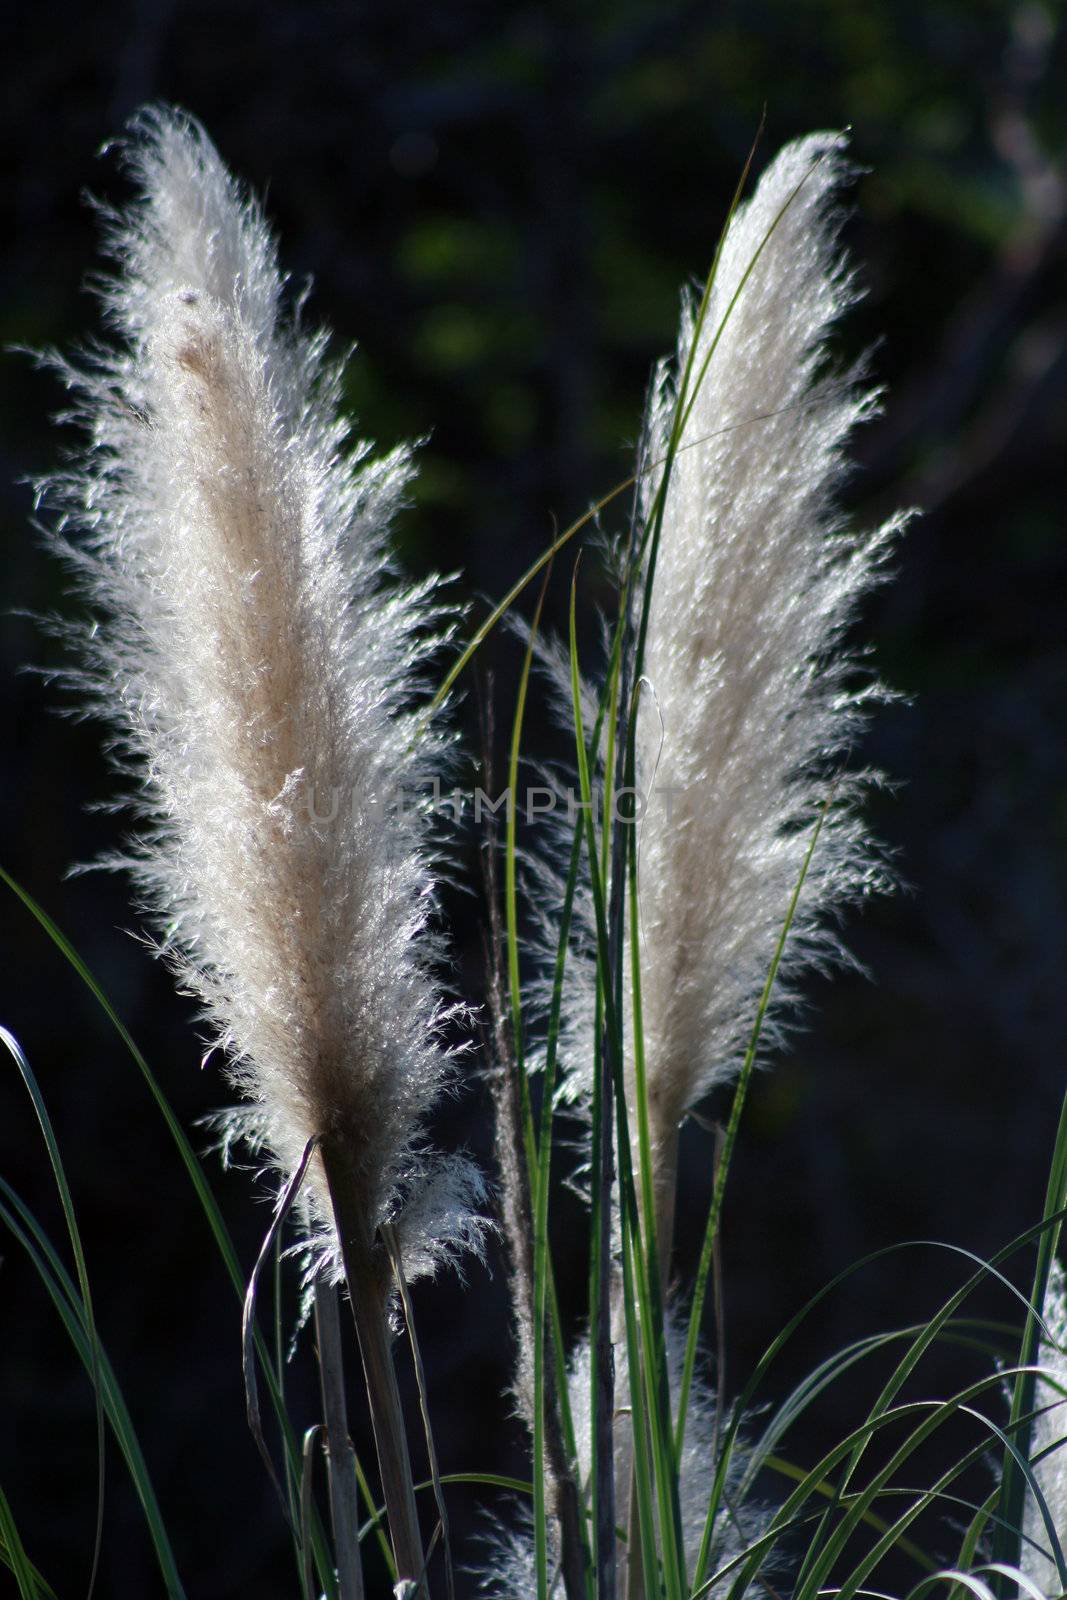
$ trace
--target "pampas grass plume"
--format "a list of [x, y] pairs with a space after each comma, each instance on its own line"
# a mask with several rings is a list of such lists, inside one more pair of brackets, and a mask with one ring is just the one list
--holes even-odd
[[[425, 824], [416, 807], [389, 805], [440, 769], [443, 740], [416, 718], [411, 699], [443, 623], [432, 583], [407, 588], [388, 581], [387, 528], [412, 472], [405, 449], [379, 459], [351, 439], [339, 412], [341, 369], [326, 360], [325, 341], [286, 309], [274, 243], [258, 205], [243, 196], [198, 124], [178, 112], [158, 110], [141, 115], [124, 150], [141, 198], [107, 223], [117, 273], [103, 291], [114, 342], [61, 369], [90, 442], [79, 463], [45, 488], [62, 515], [56, 537], [98, 619], [83, 642], [87, 668], [71, 677], [109, 719], [143, 829], [125, 859], [159, 931], [159, 950], [196, 997], [245, 1104], [230, 1118], [229, 1135], [242, 1135], [284, 1182], [313, 1135], [343, 1163], [369, 1239], [384, 1220], [396, 1224], [410, 1276], [477, 1242], [478, 1176], [464, 1160], [428, 1154], [424, 1121], [454, 1068], [440, 1037], [447, 1015], [430, 970], [440, 953]], [[324, 1167], [316, 1156], [303, 1196], [315, 1259], [341, 1276]]]
[[[841, 375], [828, 365], [827, 341], [834, 322], [858, 297], [838, 246], [835, 195], [846, 173], [843, 136], [819, 133], [785, 146], [729, 224], [704, 318], [685, 303], [676, 360], [659, 374], [646, 427], [646, 517], [663, 492], [662, 532], [652, 594], [637, 735], [637, 783], [649, 802], [639, 846], [643, 1018], [653, 1149], [669, 1147], [687, 1110], [737, 1069], [820, 809], [832, 797], [785, 952], [764, 1043], [774, 1043], [801, 969], [834, 963], [843, 953], [832, 924], [841, 907], [884, 883], [885, 875], [854, 805], [871, 774], [839, 775], [879, 689], [844, 644], [858, 604], [879, 576], [902, 519], [864, 535], [851, 530], [836, 504], [849, 432], [875, 410], [877, 395], [861, 386], [859, 368]], [[662, 469], [678, 404], [686, 419], [665, 487]], [[680, 380], [692, 352], [689, 389], [679, 397]]]

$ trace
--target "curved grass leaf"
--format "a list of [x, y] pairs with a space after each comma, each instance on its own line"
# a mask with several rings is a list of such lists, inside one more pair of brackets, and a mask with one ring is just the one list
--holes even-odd
[[[1011, 1418], [1013, 1423], [1033, 1411], [1035, 1388], [1034, 1366], [1038, 1361], [1041, 1336], [1041, 1321], [1052, 1261], [1061, 1228], [1054, 1218], [1067, 1202], [1067, 1099], [1065, 1095], [1061, 1111], [1046, 1193], [1043, 1217], [1049, 1225], [1040, 1235], [1031, 1298], [1020, 1346], [1018, 1361], [1020, 1372], [1012, 1388]], [[1003, 1462], [1000, 1491], [1001, 1520], [994, 1534], [993, 1553], [995, 1572], [993, 1586], [998, 1596], [1006, 1596], [1009, 1590], [1001, 1569], [1007, 1566], [1016, 1567], [1021, 1560], [1021, 1545], [1024, 1516], [1025, 1486], [1013, 1456], [1007, 1454]], [[1061, 1557], [1057, 1558], [1060, 1585], [1067, 1590], [1067, 1575]], [[1030, 1429], [1028, 1423], [1020, 1442], [1029, 1455]]]
[[62, 1208], [75, 1263], [80, 1294], [81, 1310], [89, 1345], [97, 1443], [97, 1497], [94, 1542], [87, 1593], [90, 1600], [94, 1591], [102, 1549], [106, 1475], [106, 1447], [104, 1413], [100, 1390], [97, 1356], [98, 1341], [86, 1262], [70, 1189], [58, 1144], [42, 1093], [27, 1058], [18, 1041], [8, 1029], [0, 1025], [0, 1040], [15, 1062], [31, 1100], [42, 1134]]
[[28, 1557], [23, 1544], [8, 1501], [2, 1489], [0, 1489], [0, 1559], [12, 1574], [17, 1584], [20, 1600], [56, 1600], [54, 1592]]
[[[175, 1144], [241, 1307], [245, 1297], [244, 1278], [233, 1242], [200, 1161], [148, 1063], [94, 975], [74, 947], [36, 900], [0, 865], [0, 881], [14, 893], [93, 996], [137, 1066]], [[254, 1335], [255, 1349], [263, 1377], [281, 1432], [290, 1472], [298, 1482], [301, 1470], [301, 1449], [281, 1394], [267, 1344], [257, 1327]], [[329, 1600], [337, 1600], [336, 1580], [321, 1520], [316, 1510], [312, 1526], [318, 1580]]]
[[[860, 1270], [898, 1251], [920, 1247], [940, 1249], [978, 1264], [978, 1270], [947, 1300], [935, 1317], [916, 1334], [907, 1360], [896, 1369], [894, 1394], [918, 1363], [920, 1357], [951, 1322], [960, 1306], [987, 1276], [992, 1276], [1026, 1307], [1030, 1303], [1000, 1271], [998, 1266], [1038, 1236], [1050, 1224], [1046, 1221], [1030, 1228], [986, 1261], [961, 1247], [932, 1241], [909, 1241], [876, 1249], [838, 1274], [818, 1291], [785, 1325], [762, 1356], [733, 1409], [726, 1431], [712, 1490], [712, 1506], [721, 1503], [730, 1463], [736, 1446], [742, 1417], [752, 1411], [756, 1397], [782, 1350], [815, 1309], [832, 1292]], [[874, 1416], [852, 1435], [851, 1449], [857, 1461], [870, 1437]], [[694, 1579], [697, 1593], [708, 1592], [706, 1570], [699, 1568]], [[842, 1459], [838, 1449], [821, 1477], [829, 1478], [830, 1472]]]
[[56, 1308], [80, 1360], [97, 1385], [97, 1392], [137, 1492], [165, 1585], [168, 1600], [184, 1600], [184, 1591], [177, 1569], [166, 1528], [134, 1426], [107, 1354], [97, 1337], [87, 1331], [83, 1306], [76, 1286], [40, 1224], [6, 1180], [0, 1177], [0, 1220], [27, 1253]]

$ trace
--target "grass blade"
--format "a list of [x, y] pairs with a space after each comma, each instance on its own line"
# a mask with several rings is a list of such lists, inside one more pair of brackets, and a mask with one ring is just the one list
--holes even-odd
[[[1061, 1110], [1044, 1207], [1043, 1218], [1049, 1225], [1039, 1236], [1033, 1285], [1018, 1357], [1019, 1374], [1013, 1385], [1010, 1419], [1013, 1426], [1033, 1411], [1036, 1379], [1034, 1370], [1039, 1358], [1042, 1316], [1052, 1260], [1055, 1253], [1061, 1226], [1052, 1220], [1067, 1202], [1067, 1096]], [[1026, 1488], [1012, 1453], [1006, 1453], [1001, 1476], [1000, 1501], [1000, 1520], [994, 1532], [993, 1558], [998, 1567], [1017, 1566], [1022, 1560], [1021, 1542]], [[998, 1596], [1007, 1596], [1008, 1588], [1002, 1572], [996, 1572], [993, 1586]], [[1067, 1572], [1060, 1552], [1057, 1556], [1060, 1586], [1067, 1591]], [[1020, 1441], [1025, 1453], [1029, 1456], [1030, 1428], [1026, 1423]]]
[[[87, 1373], [94, 1371], [94, 1357], [77, 1288], [40, 1224], [9, 1184], [0, 1176], [0, 1220], [27, 1253], [62, 1320], [67, 1333]], [[169, 1600], [186, 1600], [165, 1526], [133, 1424], [104, 1347], [97, 1341], [95, 1349], [95, 1368], [105, 1414], [121, 1450], [142, 1507]]]
[[297, 1195], [319, 1140], [314, 1137], [308, 1140], [297, 1168], [290, 1178], [279, 1200], [253, 1269], [244, 1299], [241, 1336], [242, 1364], [249, 1427], [287, 1521], [290, 1515], [288, 1502], [279, 1480], [263, 1433], [256, 1376], [254, 1336], [256, 1299], [261, 1271], [271, 1257], [275, 1244]]
[[20, 1600], [56, 1600], [54, 1592], [30, 1560], [25, 1550], [8, 1500], [0, 1488], [0, 1558], [12, 1573], [18, 1586]]
[[74, 1258], [81, 1300], [81, 1310], [89, 1343], [97, 1441], [97, 1498], [94, 1543], [87, 1593], [90, 1600], [94, 1591], [102, 1548], [106, 1473], [106, 1443], [104, 1413], [97, 1363], [98, 1342], [86, 1263], [72, 1197], [55, 1134], [39, 1085], [19, 1042], [9, 1030], [0, 1025], [0, 1040], [15, 1062], [31, 1099], [44, 1141], [61, 1204]]
[[[314, 1600], [314, 1570], [311, 1550], [310, 1531], [313, 1503], [314, 1447], [319, 1436], [324, 1430], [324, 1424], [317, 1423], [306, 1429], [302, 1449], [302, 1467], [299, 1486], [299, 1519], [301, 1556], [299, 1566], [303, 1593], [307, 1600]], [[344, 1596], [343, 1579], [341, 1585]]]
[[[523, 724], [536, 639], [551, 569], [547, 566], [527, 642], [517, 695], [509, 753], [505, 853], [505, 918], [514, 1069], [518, 1078], [531, 1184], [533, 1293], [533, 1464], [534, 1502], [533, 1510], [536, 1600], [548, 1600], [544, 1363], [546, 1243], [538, 1228], [541, 1215], [541, 1163], [534, 1137], [525, 1062], [519, 957], [516, 841], [518, 778]], [[546, 1097], [549, 1120], [552, 1102]]]
[[[15, 894], [92, 995], [136, 1064], [175, 1144], [235, 1292], [242, 1307], [245, 1295], [245, 1281], [233, 1242], [199, 1160], [148, 1063], [94, 975], [62, 931], [35, 899], [0, 865], [0, 881]], [[299, 1444], [279, 1389], [268, 1348], [257, 1328], [254, 1336], [257, 1359], [279, 1424], [292, 1473], [299, 1479], [302, 1458]], [[329, 1600], [337, 1600], [337, 1588], [324, 1531], [316, 1512], [313, 1527], [318, 1580]]]

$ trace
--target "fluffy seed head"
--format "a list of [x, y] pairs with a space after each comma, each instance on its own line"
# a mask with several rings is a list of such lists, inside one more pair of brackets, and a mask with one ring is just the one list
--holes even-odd
[[[716, 1404], [714, 1394], [698, 1381], [691, 1390], [683, 1448], [679, 1464], [679, 1504], [687, 1570], [692, 1577], [702, 1540], [715, 1473]], [[482, 1587], [491, 1600], [531, 1600], [537, 1593], [532, 1529], [521, 1526], [497, 1529], [492, 1541], [493, 1555], [482, 1575]], [[708, 1573], [713, 1573], [745, 1552], [766, 1526], [766, 1508], [738, 1498], [746, 1464], [741, 1450], [737, 1449], [728, 1468], [724, 1509], [713, 1532]], [[592, 1400], [589, 1341], [585, 1338], [570, 1360], [569, 1387], [574, 1416], [579, 1481], [585, 1494], [590, 1481], [595, 1421]], [[685, 1347], [685, 1325], [669, 1314], [665, 1326], [668, 1375], [672, 1394], [679, 1392]], [[616, 1506], [624, 1509], [629, 1503], [631, 1475], [631, 1441], [628, 1429], [617, 1428], [615, 1451]], [[629, 1407], [629, 1374], [625, 1340], [615, 1345], [617, 1406]], [[709, 1591], [713, 1594], [725, 1593], [737, 1573], [735, 1568], [729, 1578]], [[758, 1582], [751, 1585], [751, 1594], [767, 1592]], [[620, 1558], [625, 1568], [625, 1554], [620, 1550]]]
[[[839, 249], [834, 197], [847, 173], [842, 136], [817, 133], [783, 148], [729, 224], [705, 316], [686, 299], [676, 357], [659, 371], [645, 426], [643, 512], [647, 527], [663, 494], [662, 530], [655, 570], [637, 728], [637, 787], [647, 806], [638, 836], [644, 1033], [654, 1141], [669, 1136], [690, 1106], [735, 1071], [744, 1053], [762, 989], [821, 806], [833, 795], [789, 940], [764, 1041], [772, 1043], [788, 1007], [793, 975], [842, 957], [832, 921], [843, 905], [884, 882], [884, 874], [854, 806], [870, 774], [839, 775], [878, 689], [842, 642], [860, 599], [878, 578], [900, 518], [867, 535], [849, 528], [836, 504], [848, 435], [875, 407], [877, 396], [860, 385], [860, 371], [831, 371], [825, 346], [834, 322], [857, 296]], [[587, 1095], [593, 1051], [587, 1044], [592, 1001], [578, 969], [570, 996], [567, 1040], [586, 1037], [586, 1048], [571, 1057], [571, 1092]], [[666, 484], [664, 467], [678, 404], [685, 421]], [[679, 393], [691, 354], [688, 388]]]
[[[406, 450], [376, 459], [366, 443], [352, 443], [338, 409], [342, 371], [325, 359], [325, 341], [285, 310], [274, 242], [257, 204], [243, 196], [197, 123], [178, 113], [154, 110], [138, 119], [126, 155], [141, 198], [108, 226], [117, 271], [103, 297], [115, 338], [80, 366], [60, 364], [90, 441], [79, 464], [45, 488], [62, 513], [56, 536], [100, 622], [83, 641], [87, 670], [72, 677], [116, 727], [115, 745], [144, 828], [126, 859], [159, 931], [160, 949], [202, 1008], [245, 1102], [229, 1123], [284, 1178], [313, 1133], [336, 1139], [354, 1160], [367, 1219], [397, 1222], [412, 1274], [478, 1239], [469, 1208], [480, 1182], [465, 1161], [432, 1157], [424, 1147], [424, 1119], [453, 1068], [439, 1037], [446, 1015], [430, 973], [439, 953], [425, 823], [414, 806], [395, 807], [395, 794], [423, 787], [445, 754], [440, 736], [417, 720], [411, 699], [444, 623], [432, 582], [415, 588], [388, 583], [387, 527], [411, 474]], [[322, 1252], [332, 1253], [328, 1198], [318, 1164], [310, 1170], [306, 1205]]]

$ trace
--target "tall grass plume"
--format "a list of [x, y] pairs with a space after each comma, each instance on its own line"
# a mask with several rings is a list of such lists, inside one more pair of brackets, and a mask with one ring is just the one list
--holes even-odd
[[442, 1037], [450, 1014], [433, 972], [442, 953], [426, 818], [416, 805], [394, 803], [440, 770], [446, 743], [416, 706], [424, 666], [448, 625], [434, 580], [406, 586], [391, 575], [386, 535], [412, 473], [406, 448], [381, 457], [351, 437], [340, 411], [342, 371], [287, 299], [272, 237], [257, 204], [243, 195], [198, 124], [182, 114], [156, 110], [140, 117], [124, 150], [140, 198], [106, 223], [116, 272], [101, 291], [112, 336], [77, 364], [59, 363], [89, 444], [69, 470], [46, 486], [47, 500], [61, 512], [55, 536], [94, 614], [82, 638], [86, 667], [71, 677], [109, 721], [140, 829], [120, 864], [132, 872], [164, 958], [201, 1004], [211, 1037], [244, 1101], [227, 1124], [285, 1183], [311, 1138], [319, 1141], [302, 1198], [313, 1271], [349, 1280], [364, 1353], [393, 1390], [380, 1315], [392, 1282], [378, 1229], [392, 1224], [408, 1277], [479, 1244], [479, 1177], [467, 1160], [428, 1149], [426, 1118], [456, 1068]]

